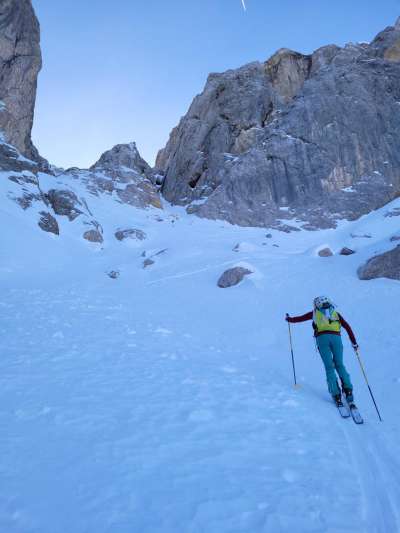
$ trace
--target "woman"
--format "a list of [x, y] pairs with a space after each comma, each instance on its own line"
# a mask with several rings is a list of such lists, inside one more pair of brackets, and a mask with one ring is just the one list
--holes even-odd
[[354, 349], [357, 350], [358, 346], [355, 336], [350, 326], [345, 320], [336, 310], [332, 302], [325, 296], [314, 298], [314, 310], [300, 316], [291, 317], [287, 315], [286, 320], [291, 323], [296, 323], [313, 320], [313, 327], [319, 352], [325, 367], [328, 389], [337, 405], [341, 403], [341, 391], [337, 381], [336, 372], [340, 376], [343, 391], [349, 404], [354, 402], [353, 389], [350, 376], [343, 363], [343, 346], [341, 336], [341, 329], [342, 325], [346, 329]]

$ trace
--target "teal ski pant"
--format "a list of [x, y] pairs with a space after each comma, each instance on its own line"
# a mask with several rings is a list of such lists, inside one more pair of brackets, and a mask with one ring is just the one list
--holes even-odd
[[353, 388], [350, 377], [343, 363], [343, 343], [340, 335], [330, 334], [323, 334], [315, 338], [316, 339], [318, 347], [325, 369], [329, 392], [333, 395], [340, 394], [340, 390], [337, 382], [336, 371], [340, 378], [343, 386], [343, 387], [352, 390]]

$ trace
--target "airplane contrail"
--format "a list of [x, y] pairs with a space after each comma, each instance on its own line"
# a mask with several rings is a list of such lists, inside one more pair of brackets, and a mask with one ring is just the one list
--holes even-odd
[[242, 1], [242, 5], [245, 12], [247, 10], [246, 7], [245, 0], [240, 0]]

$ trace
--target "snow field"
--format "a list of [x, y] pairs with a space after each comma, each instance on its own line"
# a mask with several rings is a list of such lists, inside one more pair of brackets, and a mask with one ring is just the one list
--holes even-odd
[[[273, 239], [265, 238], [266, 230], [239, 228], [224, 223], [199, 220], [167, 206], [162, 222], [155, 222], [155, 214], [115, 205], [115, 210], [94, 197], [92, 208], [104, 215], [107, 236], [115, 226], [128, 223], [147, 232], [149, 238], [135, 247], [106, 238], [103, 248], [80, 241], [79, 220], [64, 226], [59, 240], [25, 226], [20, 216], [14, 227], [32, 237], [22, 241], [19, 231], [7, 240], [0, 275], [0, 433], [0, 530], [9, 533], [138, 533], [348, 533], [397, 533], [400, 529], [400, 462], [398, 458], [400, 371], [398, 352], [398, 306], [400, 283], [388, 280], [358, 281], [355, 268], [376, 251], [389, 249], [389, 238], [399, 227], [395, 217], [385, 218], [386, 207], [354, 223], [342, 223], [336, 231], [304, 232], [287, 235], [272, 231]], [[327, 393], [322, 364], [314, 349], [310, 323], [296, 325], [292, 329], [297, 372], [301, 387], [294, 390], [285, 313], [299, 314], [310, 310], [313, 297], [321, 293], [331, 296], [356, 333], [368, 376], [385, 422], [379, 423], [355, 357], [344, 334], [345, 361], [354, 382], [356, 400], [367, 423], [362, 427], [339, 417]], [[256, 272], [236, 288], [221, 290], [215, 284], [224, 269], [243, 262]], [[335, 250], [347, 245], [358, 248], [354, 256], [315, 257], [315, 250], [325, 242]], [[142, 269], [142, 251], [166, 249], [150, 268]], [[121, 277], [112, 281], [105, 273], [111, 269], [120, 269]], [[349, 237], [369, 232], [372, 239]], [[239, 252], [231, 251], [237, 243], [244, 243]], [[22, 243], [14, 255], [15, 242]]]

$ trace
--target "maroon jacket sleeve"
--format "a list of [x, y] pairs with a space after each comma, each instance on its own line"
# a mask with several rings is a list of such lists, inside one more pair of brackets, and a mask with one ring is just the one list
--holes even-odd
[[354, 334], [352, 330], [352, 329], [345, 319], [339, 314], [340, 324], [344, 327], [348, 334], [351, 342], [353, 343], [351, 344], [357, 344], [357, 342]]
[[306, 321], [314, 319], [313, 318], [313, 312], [311, 311], [303, 315], [291, 317], [288, 317], [288, 322], [293, 323], [297, 323]]

